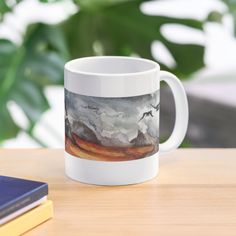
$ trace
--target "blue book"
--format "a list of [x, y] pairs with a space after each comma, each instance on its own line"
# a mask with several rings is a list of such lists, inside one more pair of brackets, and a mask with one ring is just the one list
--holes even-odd
[[46, 183], [16, 178], [4, 176], [0, 176], [0, 220], [5, 217], [21, 209], [26, 207], [31, 204], [43, 198], [48, 195], [48, 186]]

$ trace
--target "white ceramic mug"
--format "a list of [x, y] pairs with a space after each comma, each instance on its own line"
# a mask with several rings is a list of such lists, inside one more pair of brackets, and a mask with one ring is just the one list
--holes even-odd
[[[142, 58], [111, 56], [102, 56], [100, 57], [89, 57], [77, 59], [67, 62], [65, 66], [65, 124], [66, 128], [65, 147], [65, 166], [66, 174], [71, 178], [85, 183], [103, 185], [122, 185], [139, 183], [153, 178], [158, 174], [159, 166], [158, 157], [164, 153], [174, 150], [181, 144], [186, 133], [188, 121], [188, 104], [184, 89], [178, 78], [169, 72], [160, 71], [160, 67], [156, 62]], [[159, 103], [160, 99], [159, 95], [160, 81], [165, 81], [170, 87], [174, 96], [176, 112], [175, 126], [169, 139], [163, 143], [159, 144], [159, 114], [160, 108]]]

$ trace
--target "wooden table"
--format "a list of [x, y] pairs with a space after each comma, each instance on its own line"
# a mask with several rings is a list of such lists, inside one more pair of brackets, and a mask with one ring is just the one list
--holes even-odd
[[130, 236], [134, 235], [155, 236], [169, 235], [173, 236], [199, 236], [206, 235], [223, 236], [236, 235], [236, 149], [182, 149], [160, 158], [161, 164], [161, 170], [159, 176], [154, 180], [138, 185], [119, 187], [103, 187], [87, 185], [72, 181], [64, 175], [63, 150], [0, 150], [0, 174], [26, 178], [44, 181], [49, 183], [50, 194], [49, 198], [53, 200], [55, 208], [55, 217], [26, 234], [30, 236], [68, 236], [73, 235], [98, 236], [103, 235], [116, 236], [124, 235]]

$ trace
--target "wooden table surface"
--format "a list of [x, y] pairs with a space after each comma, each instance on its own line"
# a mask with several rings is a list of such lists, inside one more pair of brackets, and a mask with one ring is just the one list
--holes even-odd
[[103, 235], [116, 236], [124, 235], [130, 236], [134, 235], [155, 236], [169, 235], [173, 236], [189, 236], [218, 235], [227, 236], [236, 235], [236, 149], [182, 149], [160, 158], [161, 169], [158, 177], [151, 181], [137, 185], [114, 187], [102, 187], [82, 184], [68, 179], [64, 173], [63, 150], [32, 149], [34, 150], [0, 150], [0, 174], [44, 181], [49, 183], [50, 199], [54, 201], [55, 217], [25, 234], [29, 236], [68, 236], [73, 235], [98, 236]]

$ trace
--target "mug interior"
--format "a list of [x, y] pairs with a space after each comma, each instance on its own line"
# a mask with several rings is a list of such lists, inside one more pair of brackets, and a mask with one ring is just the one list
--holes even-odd
[[120, 74], [118, 75], [125, 74], [144, 73], [158, 69], [159, 69], [159, 65], [156, 62], [146, 59], [132, 57], [112, 56], [98, 56], [94, 57], [89, 57], [81, 58], [70, 61], [65, 65], [65, 69], [75, 73], [92, 74], [109, 75]]

